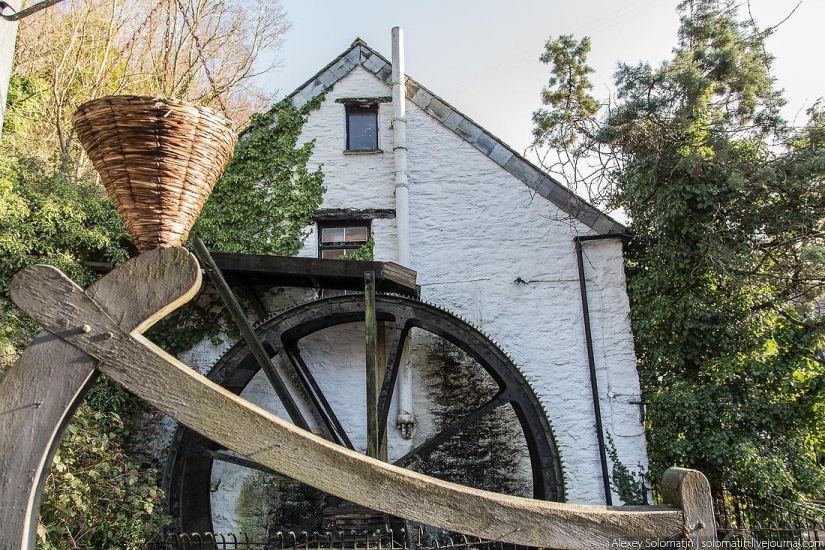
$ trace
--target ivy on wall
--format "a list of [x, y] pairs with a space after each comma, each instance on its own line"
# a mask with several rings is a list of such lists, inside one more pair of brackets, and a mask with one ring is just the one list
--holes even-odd
[[271, 112], [254, 115], [237, 146], [233, 157], [206, 204], [192, 231], [192, 236], [201, 238], [210, 250], [221, 252], [239, 252], [251, 254], [293, 255], [298, 252], [306, 235], [306, 227], [312, 222], [312, 215], [321, 203], [324, 191], [321, 166], [311, 171], [307, 165], [314, 148], [314, 140], [297, 145], [304, 124], [311, 112], [319, 108], [325, 96], [320, 94], [300, 108], [296, 108], [288, 97], [273, 108], [277, 122]]
[[[214, 252], [222, 252], [290, 256], [296, 254], [302, 245], [314, 213], [320, 205], [325, 191], [321, 166], [312, 170], [307, 166], [315, 145], [314, 139], [298, 145], [302, 129], [309, 115], [322, 104], [325, 94], [320, 94], [300, 108], [296, 108], [289, 98], [284, 99], [269, 112], [255, 115], [236, 146], [233, 157], [206, 204], [191, 233], [191, 238], [200, 237], [208, 249]], [[188, 349], [205, 338], [210, 338], [217, 345], [221, 329], [226, 328], [230, 336], [237, 337], [236, 329], [215, 293], [204, 292], [198, 299], [179, 309], [150, 331], [149, 337], [169, 352], [175, 354]]]

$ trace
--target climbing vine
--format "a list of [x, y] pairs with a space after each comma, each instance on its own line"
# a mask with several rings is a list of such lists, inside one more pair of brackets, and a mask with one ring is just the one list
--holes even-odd
[[314, 148], [314, 140], [298, 145], [300, 134], [309, 114], [320, 107], [325, 94], [320, 94], [300, 108], [296, 108], [288, 97], [276, 105], [272, 112], [254, 115], [237, 146], [233, 157], [206, 204], [192, 231], [192, 236], [201, 238], [210, 250], [222, 252], [241, 252], [251, 254], [293, 255], [300, 249], [313, 213], [320, 205], [324, 192], [322, 171], [320, 166], [312, 170], [307, 166]]
[[638, 471], [630, 470], [620, 459], [612, 436], [608, 431], [606, 434], [606, 452], [612, 464], [612, 474], [610, 479], [610, 483], [612, 487], [616, 492], [623, 503], [629, 505], [636, 505], [647, 504], [647, 487], [645, 483], [645, 470], [642, 464], [638, 464]]
[[[312, 215], [320, 205], [325, 191], [321, 166], [310, 170], [308, 164], [314, 148], [314, 139], [298, 145], [302, 129], [310, 113], [319, 108], [326, 95], [322, 93], [297, 109], [288, 97], [276, 105], [271, 112], [254, 115], [235, 149], [234, 155], [211, 195], [193, 229], [189, 238], [200, 237], [210, 251], [291, 256], [298, 252], [307, 233], [307, 227], [312, 221]], [[178, 310], [153, 329], [148, 336], [171, 353], [178, 353], [191, 347], [206, 337], [218, 344], [220, 331], [225, 328], [231, 336], [236, 336], [234, 324], [230, 322], [216, 295], [204, 292], [199, 299]]]
[[375, 243], [374, 239], [371, 235], [368, 240], [359, 248], [344, 254], [337, 259], [346, 260], [360, 260], [369, 261], [373, 260], [374, 248]]

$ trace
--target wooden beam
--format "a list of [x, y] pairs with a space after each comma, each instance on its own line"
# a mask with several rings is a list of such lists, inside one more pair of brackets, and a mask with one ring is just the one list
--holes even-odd
[[227, 276], [238, 276], [253, 277], [273, 283], [287, 286], [320, 287], [332, 289], [353, 290], [363, 290], [363, 275], [367, 270], [375, 273], [377, 291], [396, 293], [416, 297], [418, 292], [415, 271], [400, 265], [390, 262], [291, 257], [220, 253], [213, 253], [213, 258], [218, 268]]
[[207, 249], [199, 238], [195, 238], [193, 243], [195, 252], [204, 267], [207, 274], [217, 290], [230, 314], [253, 355], [269, 381], [294, 424], [304, 429], [309, 429], [309, 426], [287, 387], [273, 364], [262, 343], [255, 333], [245, 314]]
[[366, 358], [366, 385], [367, 431], [367, 457], [378, 458], [380, 449], [378, 423], [378, 397], [377, 336], [377, 324], [375, 300], [375, 273], [367, 270], [364, 274], [365, 296], [365, 336]]
[[[102, 358], [101, 371], [149, 403], [220, 445], [289, 477], [365, 507], [445, 529], [515, 544], [559, 548], [605, 548], [613, 541], [668, 539], [684, 535], [683, 512], [669, 507], [623, 508], [562, 504], [502, 495], [445, 482], [378, 461], [333, 444], [246, 402], [175, 359], [138, 334], [125, 332], [108, 314], [105, 306], [96, 302], [55, 268], [33, 265], [16, 274], [9, 291], [14, 302], [48, 330], [92, 356]], [[59, 322], [68, 316], [83, 321], [89, 330], [68, 330]]]
[[394, 208], [388, 209], [361, 209], [341, 208], [339, 209], [320, 209], [315, 212], [312, 217], [313, 221], [341, 221], [366, 220], [371, 221], [375, 219], [393, 219], [397, 216]]
[[378, 433], [378, 454], [377, 458], [383, 461], [388, 461], [388, 436], [386, 428], [386, 418], [383, 418], [380, 398], [383, 387], [384, 378], [386, 374], [387, 357], [386, 348], [386, 323], [382, 321], [378, 321], [377, 325], [376, 370], [376, 409]]

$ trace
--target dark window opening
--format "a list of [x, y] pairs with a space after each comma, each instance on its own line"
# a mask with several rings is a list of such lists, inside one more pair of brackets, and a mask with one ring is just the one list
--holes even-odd
[[378, 105], [370, 107], [363, 107], [347, 106], [346, 110], [347, 124], [347, 143], [346, 147], [348, 151], [378, 151], [378, 131], [377, 127], [378, 119]]

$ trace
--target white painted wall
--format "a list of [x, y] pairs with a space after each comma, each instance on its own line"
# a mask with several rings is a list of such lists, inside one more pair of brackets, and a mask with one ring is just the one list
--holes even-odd
[[[408, 100], [407, 104], [412, 265], [417, 272], [423, 300], [460, 313], [494, 338], [514, 358], [540, 398], [553, 426], [565, 467], [565, 479], [568, 502], [604, 504], [573, 236], [593, 234], [593, 230], [572, 219], [436, 120]], [[620, 458], [630, 469], [647, 466], [645, 440], [637, 406], [628, 402], [640, 399], [620, 244], [611, 240], [584, 243], [585, 267], [604, 427], [613, 435]], [[382, 104], [379, 111], [379, 146], [384, 153], [345, 155], [345, 111], [336, 98], [390, 96], [389, 86], [359, 66], [339, 81], [304, 127], [301, 140], [317, 140], [311, 164], [323, 166], [327, 190], [322, 208], [394, 208], [393, 165], [390, 128], [391, 104]], [[353, 350], [347, 355], [322, 360], [333, 379], [350, 381], [337, 391], [362, 392], [363, 351]], [[376, 260], [394, 261], [396, 240], [394, 219], [373, 220]], [[413, 443], [391, 435], [391, 455], [427, 436], [427, 401], [418, 390], [416, 400], [422, 428]], [[216, 530], [231, 528], [232, 492], [215, 492]], [[353, 407], [345, 423], [356, 433], [363, 432], [364, 411]], [[299, 255], [317, 256], [317, 238], [313, 230]], [[265, 406], [268, 398], [253, 384], [244, 395]], [[232, 478], [230, 465], [221, 465], [214, 475]], [[317, 354], [328, 354], [333, 345], [321, 346]], [[237, 480], [222, 486], [232, 489]], [[514, 284], [519, 277], [527, 284]]]
[[[604, 503], [589, 378], [573, 237], [594, 232], [569, 217], [414, 104], [407, 102], [412, 264], [417, 273], [423, 299], [461, 313], [501, 343], [532, 381], [553, 425], [565, 465], [568, 500], [572, 502]], [[627, 403], [640, 397], [620, 244], [616, 240], [584, 243], [585, 266], [604, 426], [614, 437], [619, 455], [627, 467], [646, 466], [645, 440], [637, 406]], [[364, 156], [345, 155], [345, 108], [335, 98], [389, 96], [390, 88], [366, 70], [357, 66], [329, 92], [321, 108], [310, 116], [301, 139], [316, 139], [313, 163], [322, 163], [327, 187], [323, 208], [391, 208], [393, 204], [390, 105], [383, 104], [379, 113], [379, 138], [384, 154]], [[393, 261], [395, 240], [393, 220], [374, 220], [375, 259]], [[311, 234], [301, 255], [315, 255], [316, 240]], [[513, 284], [518, 276], [530, 284]]]

